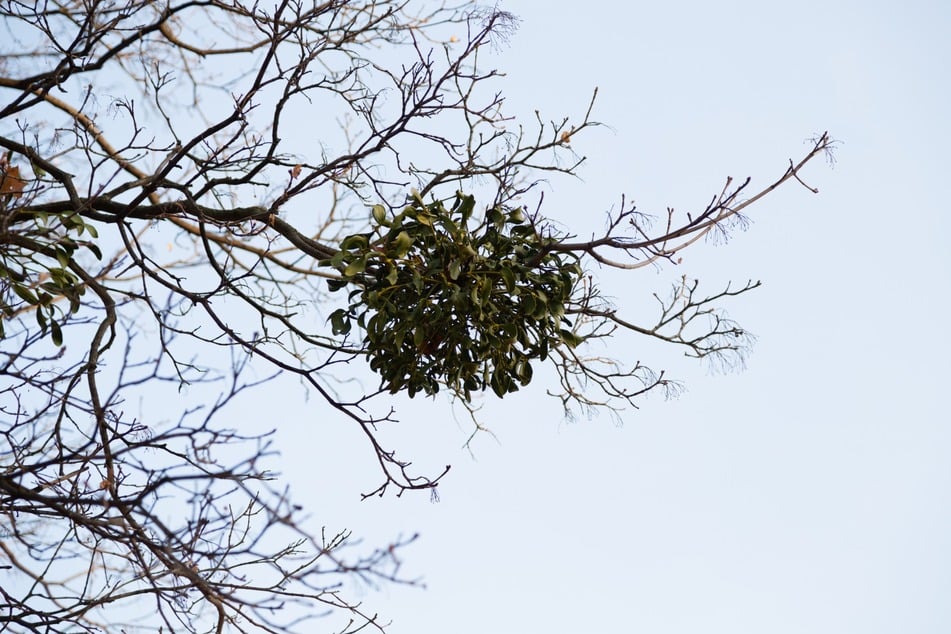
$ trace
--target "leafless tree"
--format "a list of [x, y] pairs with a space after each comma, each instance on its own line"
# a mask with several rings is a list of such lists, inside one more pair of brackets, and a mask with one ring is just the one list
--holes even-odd
[[[596, 124], [589, 109], [576, 120], [510, 121], [482, 57], [512, 34], [517, 20], [502, 11], [409, 0], [330, 0], [319, 2], [1, 0], [0, 10], [0, 445], [0, 630], [53, 632], [102, 631], [315, 631], [311, 619], [336, 614], [326, 625], [340, 631], [382, 630], [386, 624], [349, 595], [349, 581], [406, 583], [396, 554], [412, 537], [365, 551], [344, 533], [314, 534], [303, 528], [301, 509], [266, 465], [276, 452], [269, 431], [256, 431], [240, 418], [239, 399], [278, 375], [291, 375], [362, 430], [382, 476], [372, 495], [413, 490], [434, 491], [443, 473], [420, 474], [379, 440], [376, 429], [393, 415], [375, 399], [383, 392], [447, 392], [465, 406], [486, 388], [502, 396], [531, 381], [533, 364], [551, 362], [560, 380], [551, 389], [567, 409], [624, 408], [647, 390], [674, 388], [663, 373], [584, 352], [592, 340], [628, 335], [660, 339], [694, 356], [733, 363], [749, 344], [749, 335], [720, 312], [719, 302], [757, 286], [754, 282], [705, 295], [686, 277], [660, 304], [656, 322], [636, 325], [602, 297], [588, 264], [630, 270], [675, 260], [688, 245], [741, 224], [745, 209], [786, 181], [799, 180], [801, 166], [832, 147], [825, 133], [763, 191], [731, 180], [699, 211], [650, 220], [623, 199], [601, 235], [579, 240], [545, 219], [540, 202], [524, 208], [539, 180], [575, 172], [581, 162], [570, 142]], [[380, 388], [366, 390], [340, 380], [362, 361], [381, 377]]]

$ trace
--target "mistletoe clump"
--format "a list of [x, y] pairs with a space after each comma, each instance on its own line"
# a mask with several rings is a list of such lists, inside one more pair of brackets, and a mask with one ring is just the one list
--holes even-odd
[[341, 278], [330, 282], [331, 291], [350, 287], [349, 307], [336, 310], [330, 317], [334, 334], [348, 334], [355, 321], [364, 334], [363, 344], [372, 369], [381, 376], [383, 387], [394, 393], [404, 389], [412, 396], [419, 392], [435, 394], [443, 384], [468, 402], [473, 393], [491, 388], [499, 397], [517, 390], [532, 380], [532, 360], [545, 359], [552, 349], [565, 344], [572, 348], [582, 341], [565, 317], [566, 307], [583, 272], [575, 255], [550, 251], [553, 238], [543, 237], [520, 209], [489, 208], [477, 224], [473, 217], [475, 198], [458, 192], [450, 209], [441, 199], [427, 204], [415, 191], [408, 205], [393, 218], [381, 204], [373, 207], [374, 230], [346, 237], [330, 263], [341, 272]]

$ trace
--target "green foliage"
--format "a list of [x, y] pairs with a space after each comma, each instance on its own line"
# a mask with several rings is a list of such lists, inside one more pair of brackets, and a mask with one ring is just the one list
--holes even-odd
[[355, 322], [365, 335], [363, 341], [372, 369], [380, 375], [384, 387], [394, 393], [404, 389], [412, 396], [419, 392], [435, 394], [443, 384], [468, 401], [472, 393], [491, 388], [499, 397], [531, 382], [533, 360], [546, 358], [553, 347], [577, 345], [581, 340], [565, 317], [566, 306], [583, 272], [576, 256], [547, 250], [554, 238], [542, 236], [520, 209], [491, 208], [473, 229], [475, 198], [458, 192], [450, 210], [439, 200], [426, 204], [415, 191], [407, 206], [392, 219], [380, 204], [372, 209], [373, 231], [347, 237], [330, 263], [342, 272], [341, 279], [330, 282], [331, 290], [351, 289], [348, 308], [336, 310], [329, 318], [335, 335], [349, 334]]
[[[96, 229], [74, 213], [49, 215], [38, 213], [28, 216], [18, 215], [13, 208], [7, 212], [7, 224], [0, 234], [0, 339], [5, 336], [4, 322], [27, 310], [34, 310], [35, 318], [43, 333], [49, 333], [54, 345], [61, 345], [63, 341], [61, 322], [64, 316], [78, 311], [85, 286], [81, 279], [73, 272], [70, 265], [78, 249], [85, 246], [100, 260], [102, 255], [94, 242], [80, 239], [85, 235], [97, 239]], [[7, 198], [0, 207], [11, 205], [12, 199]]]

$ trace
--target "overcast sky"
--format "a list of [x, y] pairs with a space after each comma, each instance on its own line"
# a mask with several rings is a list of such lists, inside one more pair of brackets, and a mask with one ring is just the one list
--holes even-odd
[[596, 222], [625, 192], [645, 210], [702, 208], [729, 175], [764, 185], [809, 149], [804, 140], [827, 129], [841, 143], [834, 168], [818, 160], [804, 174], [818, 196], [793, 183], [751, 210], [753, 225], [726, 245], [688, 251], [680, 267], [607, 278], [619, 306], [637, 305], [681, 274], [698, 277], [712, 289], [733, 280], [761, 279], [764, 287], [726, 306], [759, 340], [744, 372], [722, 376], [681, 360], [679, 351], [633, 346], [610, 350], [619, 357], [671, 368], [689, 389], [676, 402], [650, 397], [619, 426], [607, 416], [567, 423], [541, 386], [500, 402], [487, 398], [484, 416], [498, 440], [484, 433], [473, 442], [475, 460], [461, 449], [469, 430], [442, 401], [398, 402], [402, 426], [393, 444], [423, 470], [453, 464], [436, 505], [423, 496], [358, 502], [359, 493], [378, 485], [372, 462], [342, 422], [319, 443], [293, 443], [285, 448], [285, 473], [301, 482], [319, 476], [312, 498], [296, 485], [320, 523], [350, 527], [370, 544], [419, 531], [421, 540], [405, 552], [405, 571], [424, 577], [428, 589], [366, 591], [365, 606], [392, 618], [391, 634], [470, 634], [628, 632], [659, 634], [835, 634], [935, 633], [951, 631], [951, 428], [945, 406], [948, 372], [949, 213], [947, 199], [951, 4], [943, 1], [661, 2], [541, 2], [502, 0], [499, 6], [522, 17], [519, 31], [495, 57], [510, 112], [529, 118], [537, 107], [547, 119], [582, 114], [594, 86], [601, 88], [594, 116], [608, 125], [578, 139], [574, 149], [589, 158], [579, 180], [552, 180], [546, 191], [546, 209], [566, 224]]

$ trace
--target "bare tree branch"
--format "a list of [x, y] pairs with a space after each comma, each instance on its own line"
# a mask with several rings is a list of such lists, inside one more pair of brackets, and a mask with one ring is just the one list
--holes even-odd
[[[243, 3], [209, 0], [154, 3], [141, 0], [0, 2], [0, 339], [0, 629], [57, 632], [312, 632], [318, 617], [337, 632], [382, 631], [387, 624], [353, 597], [353, 584], [420, 583], [402, 570], [400, 551], [415, 535], [369, 550], [344, 531], [316, 531], [272, 468], [279, 452], [272, 430], [249, 432], [240, 400], [280, 377], [293, 377], [334, 412], [360, 428], [380, 483], [363, 497], [413, 491], [435, 493], [449, 466], [426, 475], [381, 440], [378, 429], [397, 420], [386, 394], [446, 391], [466, 407], [478, 429], [476, 395], [489, 388], [501, 397], [531, 382], [538, 363], [552, 363], [559, 383], [549, 389], [568, 412], [631, 407], [651, 389], [674, 394], [680, 387], [663, 372], [593, 353], [593, 344], [625, 334], [655, 340], [728, 366], [740, 363], [753, 338], [721, 312], [720, 303], [759, 285], [751, 282], [706, 295], [687, 277], [658, 302], [657, 320], [638, 323], [602, 296], [592, 270], [607, 266], [627, 271], [677, 261], [679, 252], [703, 238], [725, 235], [750, 206], [792, 179], [806, 187], [803, 166], [835, 146], [824, 133], [772, 183], [753, 194], [730, 178], [698, 213], [668, 212], [658, 231], [624, 198], [602, 234], [579, 240], [519, 203], [545, 177], [575, 174], [583, 162], [571, 143], [594, 128], [595, 93], [577, 119], [512, 121], [480, 55], [511, 37], [517, 20], [504, 11], [405, 0]], [[381, 379], [377, 389], [350, 380], [363, 363]]]

